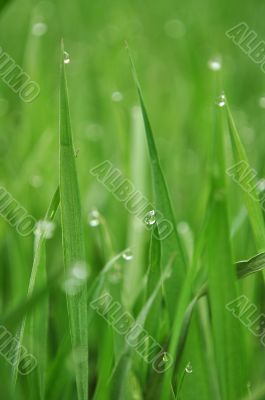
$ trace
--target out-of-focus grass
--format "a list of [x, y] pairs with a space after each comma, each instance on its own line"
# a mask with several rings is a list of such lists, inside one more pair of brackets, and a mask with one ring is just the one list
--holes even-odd
[[[74, 142], [67, 157], [61, 157], [62, 222], [57, 215], [54, 236], [42, 247], [39, 279], [31, 299], [26, 299], [34, 257], [34, 237], [22, 238], [4, 220], [0, 221], [1, 260], [0, 277], [0, 320], [15, 334], [26, 314], [36, 324], [25, 329], [23, 344], [39, 358], [39, 369], [27, 377], [19, 376], [14, 393], [11, 367], [0, 354], [1, 393], [5, 399], [43, 398], [56, 399], [75, 399], [89, 397], [97, 400], [174, 398], [173, 392], [183, 399], [238, 399], [253, 391], [253, 398], [263, 398], [264, 351], [258, 340], [227, 312], [225, 303], [242, 292], [263, 312], [265, 286], [260, 272], [236, 280], [235, 261], [249, 259], [264, 248], [263, 211], [258, 203], [245, 196], [225, 174], [225, 169], [244, 157], [257, 172], [259, 180], [264, 173], [264, 103], [263, 72], [225, 36], [225, 31], [243, 20], [264, 40], [264, 6], [261, 2], [193, 1], [186, 3], [117, 0], [109, 4], [100, 0], [96, 4], [82, 0], [76, 2], [21, 0], [0, 3], [0, 46], [41, 86], [40, 96], [31, 104], [25, 104], [0, 80], [0, 183], [37, 219], [42, 219], [54, 189], [59, 183], [58, 119], [68, 122], [68, 111], [63, 114], [59, 106], [60, 68], [60, 43], [62, 36], [71, 62], [64, 65], [67, 75]], [[136, 354], [112, 328], [89, 307], [89, 301], [106, 290], [150, 332], [166, 351], [171, 351], [176, 363], [166, 374], [158, 374]], [[176, 215], [176, 231], [173, 238], [160, 242], [133, 216], [89, 173], [90, 169], [104, 160], [110, 160], [173, 222]], [[63, 276], [53, 274], [63, 267], [63, 249], [85, 259], [91, 273], [87, 283], [87, 299], [67, 308]], [[216, 97], [215, 72], [209, 70], [208, 61], [218, 55], [222, 60], [222, 87], [229, 100], [228, 118], [221, 127], [212, 120]], [[139, 104], [123, 40], [130, 44], [144, 95]], [[208, 295], [195, 301], [191, 320], [184, 330], [188, 307], [206, 282]], [[68, 318], [70, 314], [75, 347], [81, 345], [80, 351], [74, 351], [75, 361], [80, 361], [78, 374], [74, 365]], [[100, 211], [99, 226], [90, 227], [88, 213], [95, 207]], [[248, 263], [238, 264], [238, 268], [262, 268], [262, 255]], [[174, 269], [170, 279], [163, 281], [163, 272], [174, 259]], [[122, 251], [132, 245], [133, 261], [123, 259]], [[74, 163], [77, 171], [80, 191], [80, 210], [78, 199]], [[73, 258], [67, 257], [67, 269], [72, 266]], [[47, 348], [41, 346], [45, 341], [48, 321]], [[77, 250], [82, 240], [86, 249]], [[138, 109], [142, 106], [144, 121]], [[143, 121], [147, 132], [146, 145]], [[178, 259], [182, 246], [184, 254]], [[146, 156], [149, 149], [151, 161]]]

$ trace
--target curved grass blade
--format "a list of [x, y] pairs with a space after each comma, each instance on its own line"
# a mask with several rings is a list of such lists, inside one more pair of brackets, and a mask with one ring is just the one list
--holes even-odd
[[[135, 320], [134, 325], [144, 327], [146, 322], [147, 317], [150, 315], [150, 310], [151, 310], [164, 282], [169, 279], [171, 279], [171, 273], [174, 263], [176, 255], [173, 254], [166, 267], [162, 273], [152, 292], [148, 298], [140, 312]], [[122, 362], [123, 358], [127, 353], [131, 351], [130, 344], [126, 341], [122, 350], [120, 351], [119, 356], [113, 368], [112, 377], [115, 375], [117, 368], [119, 368], [121, 362]]]
[[[194, 308], [201, 297], [207, 294], [208, 290], [208, 285], [206, 282], [198, 291], [189, 304], [186, 310], [185, 315], [183, 319], [181, 331], [181, 335], [179, 340], [177, 354], [176, 358], [179, 359], [184, 347], [186, 338], [188, 333], [189, 326]], [[256, 255], [248, 260], [239, 261], [234, 264], [236, 272], [238, 279], [242, 279], [250, 275], [263, 270], [265, 267], [265, 252], [260, 254]]]
[[238, 278], [242, 278], [244, 277], [263, 270], [265, 266], [265, 253], [263, 252], [245, 261], [240, 261], [236, 263], [236, 270]]
[[[65, 272], [69, 272], [74, 265], [79, 262], [85, 262], [85, 249], [81, 215], [80, 197], [75, 162], [75, 158], [73, 146], [69, 111], [67, 87], [66, 81], [64, 59], [64, 49], [62, 43], [61, 56], [60, 93], [60, 187], [61, 207], [62, 237]], [[88, 336], [87, 313], [87, 305], [86, 300], [87, 296], [86, 283], [84, 283], [77, 294], [73, 295], [67, 295], [67, 301], [72, 347], [74, 354], [82, 352], [82, 360], [75, 360], [75, 367], [77, 390], [79, 400], [87, 400], [88, 396]]]
[[[233, 177], [236, 181], [240, 182], [240, 187], [243, 188], [243, 195], [245, 204], [248, 211], [249, 218], [254, 235], [258, 252], [259, 251], [265, 251], [265, 230], [262, 209], [259, 202], [259, 196], [256, 184], [256, 175], [254, 170], [250, 168], [249, 161], [235, 124], [228, 102], [226, 101], [227, 119], [234, 157], [237, 167], [228, 169], [228, 174]], [[241, 164], [244, 170], [248, 172], [245, 174], [240, 167]]]
[[134, 79], [136, 85], [143, 117], [151, 165], [151, 169], [156, 210], [162, 213], [164, 218], [171, 227], [171, 231], [165, 238], [165, 232], [163, 232], [162, 226], [158, 221], [158, 229], [161, 240], [161, 262], [162, 268], [165, 268], [172, 254], [176, 253], [176, 258], [173, 266], [171, 279], [166, 281], [164, 285], [165, 294], [170, 320], [173, 322], [177, 302], [176, 297], [178, 298], [185, 275], [185, 259], [183, 250], [181, 246], [181, 242], [177, 232], [173, 211], [169, 196], [167, 185], [161, 168], [157, 150], [154, 139], [153, 133], [144, 102], [141, 88], [138, 79], [133, 59], [128, 48], [131, 66]]

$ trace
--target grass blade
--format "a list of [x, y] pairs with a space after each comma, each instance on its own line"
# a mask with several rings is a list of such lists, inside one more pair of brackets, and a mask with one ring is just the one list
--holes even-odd
[[173, 253], [177, 255], [173, 266], [171, 279], [167, 280], [164, 284], [166, 301], [168, 305], [169, 314], [171, 321], [173, 321], [178, 297], [185, 275], [185, 259], [179, 236], [176, 229], [174, 216], [165, 179], [161, 168], [152, 130], [144, 102], [141, 88], [138, 80], [136, 71], [132, 57], [129, 51], [130, 60], [134, 79], [136, 85], [143, 117], [150, 158], [153, 187], [156, 209], [163, 214], [163, 217], [172, 224], [172, 231], [168, 236], [163, 239], [164, 232], [158, 222], [158, 229], [161, 240], [161, 263], [162, 267], [164, 269]]
[[[228, 302], [237, 296], [236, 276], [235, 271], [232, 267], [232, 260], [231, 247], [229, 239], [229, 228], [228, 213], [226, 197], [225, 166], [224, 157], [222, 108], [217, 107], [215, 115], [216, 116], [215, 127], [213, 160], [212, 189], [209, 200], [209, 204], [212, 209], [208, 230], [207, 252], [206, 253], [208, 268], [209, 299], [212, 315], [213, 334], [216, 362], [220, 385], [221, 397], [230, 400], [240, 397], [244, 392], [246, 369], [243, 347], [242, 328], [232, 315], [228, 313], [225, 307]], [[216, 234], [218, 231], [218, 240], [216, 240]]]
[[[82, 225], [79, 189], [77, 177], [70, 121], [67, 89], [64, 60], [64, 49], [62, 44], [61, 63], [60, 90], [60, 186], [61, 208], [62, 236], [65, 270], [67, 274], [76, 263], [85, 261], [85, 252], [84, 239]], [[74, 354], [82, 353], [81, 360], [76, 360], [75, 364], [77, 391], [79, 400], [87, 400], [88, 396], [88, 329], [87, 322], [86, 283], [84, 283], [77, 294], [71, 295], [67, 295], [67, 302], [72, 346]]]
[[[259, 202], [254, 199], [259, 199], [259, 196], [256, 185], [256, 177], [254, 171], [250, 167], [247, 176], [247, 182], [251, 182], [251, 195], [245, 190], [243, 190], [243, 194], [244, 200], [248, 213], [251, 225], [254, 235], [258, 252], [259, 251], [265, 251], [265, 234], [264, 223], [261, 206], [260, 206]], [[249, 161], [246, 152], [242, 143], [235, 124], [228, 102], [226, 101], [227, 119], [228, 123], [229, 131], [232, 144], [233, 152], [236, 163], [244, 162], [245, 164], [249, 166]], [[240, 176], [240, 171], [235, 170], [236, 177], [238, 181], [242, 180], [242, 176]]]
[[[46, 266], [41, 261], [45, 256], [45, 247], [44, 247], [46, 239], [45, 236], [45, 232], [41, 232], [43, 233], [36, 239], [34, 257], [32, 269], [29, 284], [27, 296], [28, 299], [31, 298], [35, 288], [35, 283], [39, 274], [39, 279], [38, 286], [45, 286], [46, 280], [46, 271], [43, 270]], [[46, 214], [45, 219], [51, 222], [53, 221], [57, 211], [60, 202], [59, 187], [58, 187], [55, 192]], [[18, 335], [18, 343], [22, 344], [27, 321], [27, 315], [25, 315], [20, 327]], [[20, 355], [18, 351], [17, 356], [17, 360], [14, 365], [12, 373], [13, 385], [15, 389], [17, 378], [17, 367], [19, 360]], [[45, 368], [43, 364], [40, 369], [44, 372]], [[44, 378], [39, 376], [40, 381], [44, 382]], [[40, 341], [43, 342], [43, 333]], [[46, 318], [48, 318], [48, 314], [46, 314]], [[44, 383], [43, 386], [43, 392], [44, 390]], [[42, 269], [42, 272], [38, 270]]]

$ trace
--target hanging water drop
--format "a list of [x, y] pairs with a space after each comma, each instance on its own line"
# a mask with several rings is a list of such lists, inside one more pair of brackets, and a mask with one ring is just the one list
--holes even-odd
[[113, 92], [111, 97], [113, 102], [121, 102], [123, 99], [123, 95], [122, 93], [118, 91], [115, 91]]
[[164, 353], [162, 359], [164, 363], [168, 362], [168, 358], [167, 353]]
[[35, 23], [32, 27], [32, 34], [35, 36], [40, 36], [44, 35], [47, 31], [47, 25], [45, 23], [41, 22], [39, 22]]
[[265, 97], [263, 96], [261, 97], [260, 97], [259, 101], [259, 105], [261, 108], [265, 108]]
[[261, 193], [265, 191], [265, 179], [263, 178], [264, 179], [260, 179], [257, 183], [256, 187], [258, 192]]
[[56, 226], [55, 226], [54, 222], [47, 220], [41, 220], [37, 222], [36, 227], [34, 233], [36, 237], [40, 237], [42, 236], [46, 239], [50, 239], [53, 237], [54, 231]]
[[100, 215], [98, 211], [96, 210], [92, 210], [89, 214], [89, 220], [88, 222], [91, 227], [97, 227], [100, 223]]
[[77, 261], [79, 262], [74, 263], [72, 267], [68, 270], [67, 276], [62, 285], [63, 290], [70, 296], [74, 296], [81, 292], [84, 286], [85, 285], [89, 275], [88, 272], [88, 268], [86, 263], [82, 261]]
[[217, 101], [217, 105], [220, 107], [224, 107], [226, 103], [225, 100], [225, 96], [226, 95], [222, 94], [218, 97]]
[[185, 369], [186, 373], [190, 373], [189, 374], [193, 372], [192, 366], [190, 362], [189, 362], [186, 367]]
[[88, 269], [86, 263], [82, 262], [77, 262], [77, 264], [76, 262], [72, 268], [71, 273], [71, 274], [73, 277], [81, 281], [83, 281], [87, 280], [88, 276]]
[[122, 255], [123, 259], [127, 261], [129, 261], [133, 259], [133, 254], [131, 250], [129, 249], [128, 249], [124, 251]]
[[209, 60], [208, 65], [209, 68], [213, 71], [218, 71], [220, 70], [222, 66], [220, 60], [216, 58], [217, 59], [213, 59]]
[[148, 212], [144, 218], [144, 221], [146, 225], [153, 225], [156, 221], [155, 212], [156, 211], [152, 210]]
[[64, 64], [69, 64], [70, 62], [70, 57], [68, 52], [64, 51]]
[[42, 186], [43, 182], [43, 178], [39, 175], [33, 175], [29, 178], [29, 182], [32, 187], [38, 188]]

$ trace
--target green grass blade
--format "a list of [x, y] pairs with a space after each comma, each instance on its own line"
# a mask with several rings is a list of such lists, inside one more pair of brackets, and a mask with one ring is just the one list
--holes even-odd
[[212, 189], [209, 200], [212, 211], [207, 234], [208, 236], [206, 256], [208, 267], [209, 301], [212, 315], [213, 337], [216, 362], [220, 385], [221, 397], [228, 400], [234, 400], [244, 394], [245, 388], [246, 367], [244, 353], [242, 332], [242, 328], [238, 322], [226, 309], [226, 305], [229, 301], [237, 296], [237, 290], [235, 269], [232, 268], [232, 260], [231, 247], [229, 237], [229, 228], [228, 213], [226, 195], [226, 182], [224, 157], [222, 108], [218, 107], [215, 114], [216, 118], [214, 135], [213, 160]]
[[[248, 182], [251, 182], [251, 195], [245, 190], [243, 190], [243, 195], [245, 204], [248, 211], [249, 218], [254, 235], [258, 252], [259, 251], [265, 251], [265, 230], [263, 217], [262, 213], [262, 209], [258, 201], [256, 201], [259, 197], [255, 183], [256, 183], [256, 177], [253, 170], [249, 167], [249, 173], [247, 174], [247, 178]], [[230, 136], [233, 150], [234, 160], [238, 163], [243, 161], [249, 166], [249, 161], [246, 152], [242, 143], [233, 118], [228, 102], [226, 101], [227, 118]], [[237, 180], [241, 180], [243, 178], [235, 171]]]
[[260, 271], [264, 269], [265, 265], [265, 253], [261, 253], [245, 261], [240, 261], [236, 263], [236, 269], [237, 275], [240, 279], [244, 277]]
[[[60, 85], [60, 186], [61, 208], [62, 236], [65, 270], [67, 274], [75, 264], [79, 262], [85, 262], [85, 253], [84, 238], [82, 226], [80, 198], [75, 162], [75, 158], [72, 140], [69, 111], [64, 59], [64, 50], [62, 44]], [[75, 364], [77, 391], [79, 400], [87, 400], [88, 394], [88, 336], [86, 291], [86, 283], [84, 283], [77, 294], [73, 295], [67, 295], [67, 303], [72, 345], [74, 354], [82, 353], [81, 360], [76, 360]]]
[[137, 76], [136, 71], [132, 57], [129, 51], [129, 55], [134, 79], [139, 97], [144, 123], [149, 152], [155, 202], [156, 210], [162, 213], [164, 218], [172, 224], [172, 231], [169, 236], [163, 239], [163, 233], [161, 230], [160, 224], [158, 224], [158, 228], [161, 239], [161, 264], [164, 269], [173, 253], [176, 253], [176, 257], [175, 262], [172, 268], [172, 274], [171, 279], [167, 280], [164, 285], [166, 301], [168, 305], [168, 309], [171, 321], [173, 321], [178, 297], [185, 275], [185, 259], [179, 236], [176, 229], [174, 216], [165, 179], [161, 168], [159, 159], [150, 122], [147, 113], [143, 98], [142, 91]]
[[[149, 257], [149, 261], [150, 263], [147, 275], [146, 300], [150, 297], [157, 283], [160, 279], [161, 275], [161, 241], [159, 240], [159, 236], [158, 229], [155, 223], [152, 234], [150, 246]], [[157, 333], [159, 326], [157, 319], [157, 315], [159, 315], [161, 311], [162, 292], [158, 293], [146, 322], [145, 327], [151, 336], [155, 338], [157, 337]]]
[[[181, 334], [179, 338], [177, 354], [176, 358], [179, 359], [183, 350], [188, 333], [190, 323], [193, 312], [196, 305], [198, 301], [201, 297], [206, 295], [208, 291], [208, 286], [206, 282], [198, 291], [197, 293], [190, 302], [186, 310], [181, 327]], [[253, 257], [248, 260], [243, 261], [239, 261], [234, 264], [236, 271], [237, 277], [242, 279], [250, 275], [260, 271], [265, 268], [265, 253], [261, 253]]]
[[[43, 232], [38, 238], [35, 245], [35, 249], [32, 269], [28, 289], [27, 298], [29, 299], [32, 295], [34, 291], [37, 278], [38, 274], [40, 275], [40, 282], [38, 282], [38, 285], [45, 286], [46, 280], [45, 276], [47, 272], [43, 271], [46, 267], [43, 262], [41, 266], [40, 264], [43, 257], [45, 257], [45, 249], [44, 245], [46, 240]], [[59, 187], [56, 190], [46, 213], [45, 220], [53, 221], [60, 202]], [[19, 330], [18, 339], [18, 343], [23, 343], [24, 334], [26, 326], [27, 320], [27, 315], [25, 315]], [[17, 356], [17, 360], [13, 367], [12, 374], [13, 386], [15, 387], [17, 379], [17, 367], [20, 356], [18, 352]], [[43, 334], [41, 340], [43, 340]], [[43, 376], [41, 379], [43, 382]], [[43, 365], [42, 372], [44, 369]], [[42, 271], [39, 271], [40, 268]], [[48, 318], [48, 315], [45, 316]]]

